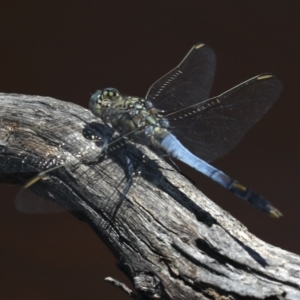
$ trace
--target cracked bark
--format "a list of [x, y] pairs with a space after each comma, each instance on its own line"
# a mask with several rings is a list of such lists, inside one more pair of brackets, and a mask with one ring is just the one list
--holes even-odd
[[[137, 295], [131, 295], [136, 299], [250, 299], [300, 299], [300, 257], [296, 255], [270, 245], [253, 236], [244, 226], [206, 197], [187, 180], [147, 148], [139, 145], [129, 144], [126, 149], [114, 152], [98, 163], [89, 164], [101, 151], [101, 146], [110, 132], [106, 127], [87, 110], [77, 105], [46, 97], [11, 94], [0, 94], [1, 107], [0, 112], [0, 182], [23, 184], [37, 173], [59, 164], [69, 162], [63, 167], [49, 173], [31, 188], [37, 195], [51, 199], [91, 226], [99, 237], [107, 244], [119, 261], [118, 265], [132, 281], [136, 289]], [[126, 157], [130, 157], [133, 162], [142, 161], [141, 176], [133, 178], [133, 183], [124, 199], [120, 202], [122, 192], [126, 189]], [[84, 136], [87, 131], [98, 136], [98, 144]], [[131, 291], [122, 287], [130, 296]]]

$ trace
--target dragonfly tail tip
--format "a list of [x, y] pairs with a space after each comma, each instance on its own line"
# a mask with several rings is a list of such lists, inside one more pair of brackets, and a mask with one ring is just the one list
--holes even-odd
[[283, 215], [278, 209], [274, 208], [272, 208], [269, 213], [271, 217], [275, 218], [279, 218], [283, 216]]

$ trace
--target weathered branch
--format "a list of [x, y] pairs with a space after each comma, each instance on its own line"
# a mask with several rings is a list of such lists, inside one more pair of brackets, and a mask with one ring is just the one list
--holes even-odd
[[[33, 186], [32, 190], [40, 196], [50, 198], [89, 224], [110, 248], [118, 259], [120, 267], [134, 283], [139, 299], [250, 299], [300, 299], [300, 257], [265, 243], [249, 233], [244, 226], [198, 191], [192, 184], [146, 147], [129, 144], [125, 150], [116, 151], [97, 163], [88, 163], [97, 157], [110, 132], [107, 126], [102, 125], [89, 111], [76, 105], [45, 97], [10, 94], [0, 94], [1, 107], [0, 112], [0, 162], [1, 166], [0, 177], [2, 182], [23, 183], [39, 172], [62, 163], [68, 163], [63, 167], [49, 173]], [[133, 184], [122, 201], [122, 194], [129, 186], [126, 177], [128, 161], [133, 162], [132, 169], [141, 171], [141, 175], [133, 178]], [[98, 137], [98, 146], [85, 136], [87, 132]], [[124, 287], [128, 294], [132, 292]]]

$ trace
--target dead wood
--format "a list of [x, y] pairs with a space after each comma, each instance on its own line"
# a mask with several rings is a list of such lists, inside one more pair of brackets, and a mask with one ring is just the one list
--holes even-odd
[[[132, 281], [136, 289], [135, 295], [119, 282], [109, 279], [135, 299], [277, 299], [300, 299], [300, 257], [296, 255], [270, 245], [253, 236], [243, 225], [205, 196], [185, 178], [147, 148], [129, 143], [126, 148], [111, 153], [97, 163], [91, 163], [101, 152], [102, 147], [111, 135], [111, 130], [97, 119], [87, 110], [77, 105], [46, 97], [11, 94], [0, 94], [1, 107], [0, 112], [0, 178], [2, 182], [22, 184], [38, 173], [60, 164], [68, 163], [63, 167], [47, 174], [31, 188], [37, 195], [51, 199], [91, 226], [97, 234], [109, 247], [119, 261], [119, 266]], [[129, 185], [130, 178], [126, 174], [128, 159], [133, 162], [132, 167], [142, 174], [133, 178], [133, 183], [123, 200], [122, 195]], [[91, 133], [98, 137], [98, 142], [90, 140]]]

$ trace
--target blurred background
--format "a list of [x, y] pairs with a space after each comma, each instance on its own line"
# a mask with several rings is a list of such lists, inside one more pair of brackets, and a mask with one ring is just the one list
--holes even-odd
[[[284, 89], [281, 97], [264, 118], [250, 130], [241, 143], [227, 155], [214, 163], [217, 167], [263, 195], [284, 213], [284, 218], [272, 219], [240, 200], [201, 175], [186, 167], [181, 170], [210, 198], [244, 224], [254, 234], [264, 241], [300, 255], [300, 244], [297, 237], [300, 229], [299, 211], [300, 147], [300, 101], [299, 97], [300, 37], [299, 1], [210, 1], [194, 0], [141, 1], [133, 0], [113, 1], [75, 1], [71, 2], [55, 1], [29, 1], [2, 1], [0, 7], [0, 92], [49, 96], [87, 107], [90, 94], [100, 88], [112, 86], [127, 94], [143, 97], [151, 84], [178, 64], [194, 44], [200, 41], [208, 44], [215, 50], [217, 58], [217, 68], [212, 95], [216, 95], [257, 74], [270, 71], [276, 74], [283, 81]], [[116, 261], [103, 243], [89, 227], [68, 214], [52, 215], [25, 215], [15, 211], [13, 203], [20, 187], [2, 184], [0, 188], [2, 207], [0, 211], [0, 299], [129, 299], [126, 295], [104, 282], [104, 277], [111, 276], [124, 282], [129, 282], [115, 265]]]

